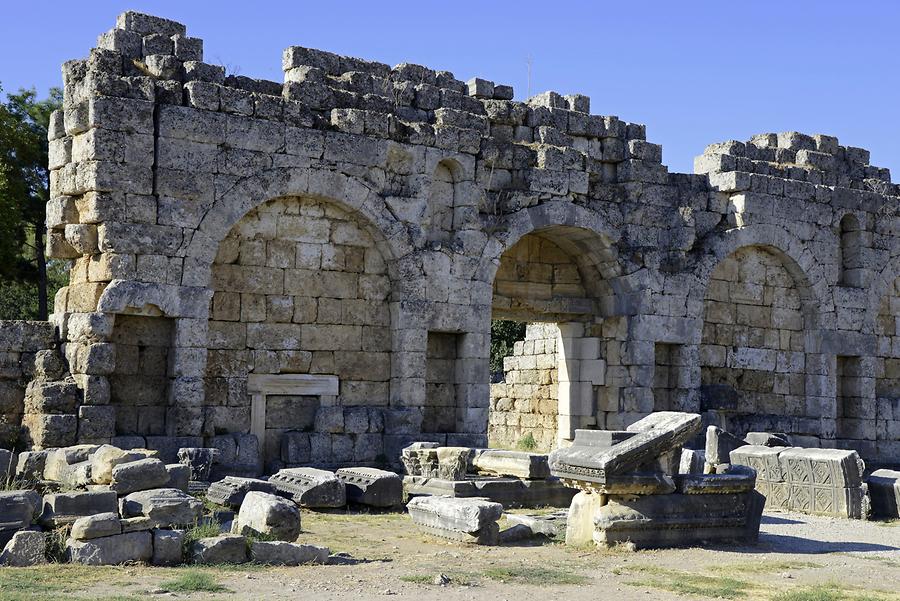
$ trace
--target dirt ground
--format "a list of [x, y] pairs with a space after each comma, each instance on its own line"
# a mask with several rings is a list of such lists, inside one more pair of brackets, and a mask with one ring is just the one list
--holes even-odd
[[[64, 565], [0, 570], [0, 600], [17, 601], [70, 598], [122, 601], [157, 599], [301, 599], [332, 600], [381, 599], [518, 601], [538, 597], [576, 601], [711, 598], [788, 601], [900, 599], [900, 522], [864, 522], [785, 514], [764, 515], [759, 545], [650, 551], [578, 549], [540, 539], [498, 547], [458, 546], [420, 534], [405, 514], [304, 513], [301, 542], [326, 545], [344, 558], [337, 565], [276, 568], [258, 566], [161, 568], [139, 567], [97, 568]], [[214, 592], [193, 592], [182, 584], [199, 572], [208, 575], [206, 585]]]

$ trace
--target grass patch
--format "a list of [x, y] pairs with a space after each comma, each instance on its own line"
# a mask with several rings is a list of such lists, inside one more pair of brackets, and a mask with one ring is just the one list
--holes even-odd
[[481, 574], [488, 579], [506, 583], [525, 584], [541, 586], [564, 585], [579, 585], [589, 582], [589, 578], [562, 569], [542, 567], [515, 567], [505, 567], [489, 568]]
[[49, 564], [42, 566], [19, 568], [8, 568], [0, 569], [0, 600], [5, 601], [52, 599], [60, 599], [67, 593], [73, 593], [88, 590], [100, 583], [124, 586], [130, 584], [121, 571], [114, 568], [87, 566], [75, 564]]
[[803, 561], [762, 561], [764, 562], [740, 563], [736, 563], [709, 567], [710, 571], [715, 572], [751, 574], [767, 574], [783, 572], [793, 570], [812, 568], [820, 568], [824, 565], [813, 562]]
[[185, 532], [183, 539], [183, 554], [186, 559], [192, 557], [192, 548], [195, 542], [201, 539], [219, 536], [222, 533], [219, 524], [211, 521], [202, 521], [197, 523], [190, 529]]
[[207, 592], [215, 593], [224, 592], [229, 592], [229, 589], [219, 584], [209, 573], [191, 570], [182, 574], [173, 580], [162, 583], [160, 587], [167, 591], [176, 593]]
[[772, 597], [772, 601], [885, 601], [889, 598], [867, 593], [858, 594], [837, 583], [831, 582], [825, 584], [799, 587], [779, 593]]
[[421, 574], [416, 575], [404, 575], [399, 577], [399, 580], [409, 583], [420, 584], [431, 584], [435, 578], [432, 576]]
[[746, 581], [726, 576], [714, 576], [691, 573], [648, 566], [635, 566], [627, 568], [614, 570], [614, 573], [635, 572], [646, 574], [646, 579], [626, 581], [631, 586], [659, 589], [679, 594], [721, 599], [743, 599], [754, 586]]

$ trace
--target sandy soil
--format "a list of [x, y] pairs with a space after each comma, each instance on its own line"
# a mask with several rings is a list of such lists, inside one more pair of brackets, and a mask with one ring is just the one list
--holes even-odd
[[[354, 599], [479, 600], [565, 599], [575, 601], [706, 598], [759, 599], [792, 599], [778, 595], [824, 584], [841, 596], [801, 597], [797, 599], [900, 599], [900, 522], [886, 523], [830, 519], [790, 514], [765, 515], [759, 545], [630, 552], [572, 548], [540, 539], [501, 547], [460, 547], [420, 534], [405, 514], [357, 515], [304, 512], [302, 542], [328, 545], [334, 553], [347, 554], [342, 564], [288, 568], [255, 567], [158, 569], [142, 567], [119, 568], [116, 577], [73, 592], [75, 596], [122, 595], [148, 599], [315, 599], [319, 601]], [[190, 570], [207, 571], [231, 592], [210, 593], [164, 592], [164, 583]], [[443, 574], [450, 581], [442, 586], [432, 582]]]

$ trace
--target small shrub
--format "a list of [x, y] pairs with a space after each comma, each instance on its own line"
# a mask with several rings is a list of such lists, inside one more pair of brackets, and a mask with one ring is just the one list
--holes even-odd
[[45, 533], [45, 538], [46, 544], [45, 551], [45, 555], [48, 561], [52, 563], [64, 563], [68, 561], [66, 542], [69, 536], [71, 525], [65, 525]]
[[531, 432], [527, 433], [527, 434], [520, 438], [516, 445], [516, 449], [524, 451], [531, 451], [537, 448], [537, 442]]
[[227, 588], [219, 584], [209, 573], [197, 571], [187, 571], [179, 576], [174, 580], [162, 583], [161, 587], [169, 592], [182, 592], [186, 593], [197, 592], [208, 592], [217, 593], [230, 591]]

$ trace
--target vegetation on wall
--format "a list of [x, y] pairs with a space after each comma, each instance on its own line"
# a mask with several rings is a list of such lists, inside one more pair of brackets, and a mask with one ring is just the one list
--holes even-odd
[[503, 364], [503, 359], [513, 353], [513, 346], [515, 342], [524, 340], [526, 332], [526, 323], [522, 322], [503, 320], [492, 320], [491, 329], [490, 358], [490, 369], [493, 381], [495, 375], [499, 374], [502, 380]]

